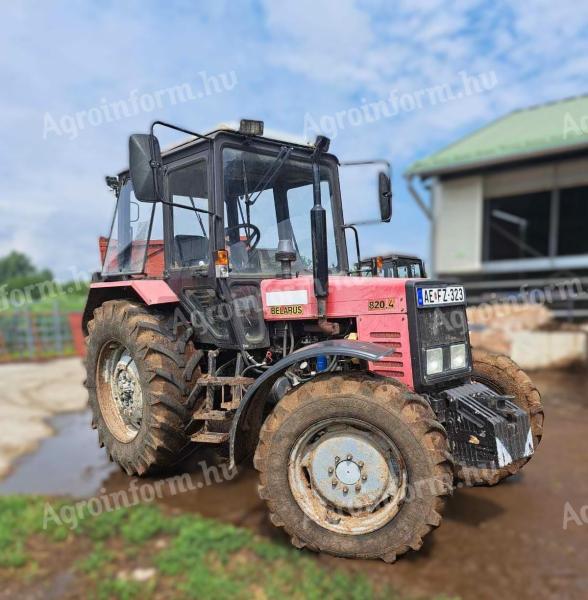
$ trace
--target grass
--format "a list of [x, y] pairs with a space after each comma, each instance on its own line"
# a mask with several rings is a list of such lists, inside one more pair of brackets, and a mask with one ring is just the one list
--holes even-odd
[[[176, 516], [168, 515], [156, 506], [144, 505], [104, 513], [96, 517], [85, 516], [73, 530], [48, 518], [49, 527], [43, 529], [47, 501], [40, 497], [0, 497], [0, 579], [10, 581], [29, 581], [48, 569], [42, 563], [42, 556], [60, 556], [59, 569], [68, 568], [67, 555], [75, 571], [76, 581], [85, 596], [99, 600], [174, 597], [223, 600], [230, 599], [289, 597], [295, 599], [364, 600], [382, 598], [392, 600], [400, 598], [393, 590], [383, 587], [377, 588], [363, 577], [319, 566], [314, 556], [282, 544], [259, 538], [248, 530], [190, 514]], [[154, 576], [145, 581], [137, 581], [130, 575], [135, 568], [153, 569]], [[60, 506], [52, 503], [57, 515], [62, 515]], [[38, 556], [40, 543], [44, 551]]]
[[53, 313], [56, 305], [61, 313], [82, 312], [84, 308], [87, 296], [87, 289], [79, 291], [69, 292], [65, 289], [62, 294], [50, 295], [18, 307], [5, 307], [0, 311], [0, 315], [9, 315], [26, 312], [37, 313]]

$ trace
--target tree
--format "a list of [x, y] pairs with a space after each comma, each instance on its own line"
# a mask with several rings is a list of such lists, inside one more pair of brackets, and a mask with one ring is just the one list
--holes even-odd
[[13, 251], [6, 256], [0, 259], [0, 284], [3, 284], [14, 278], [35, 275], [37, 270], [28, 256], [22, 253], [15, 251]]

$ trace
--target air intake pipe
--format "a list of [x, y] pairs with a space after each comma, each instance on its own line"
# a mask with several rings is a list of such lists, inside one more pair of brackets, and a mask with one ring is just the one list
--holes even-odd
[[335, 335], [339, 333], [339, 325], [328, 321], [326, 311], [328, 293], [329, 289], [328, 269], [327, 232], [326, 212], [321, 202], [320, 158], [322, 154], [328, 151], [330, 140], [324, 136], [317, 136], [312, 161], [313, 185], [313, 196], [314, 204], [310, 214], [311, 220], [312, 245], [313, 261], [314, 292], [317, 300], [318, 314], [318, 324], [321, 330], [328, 335]]

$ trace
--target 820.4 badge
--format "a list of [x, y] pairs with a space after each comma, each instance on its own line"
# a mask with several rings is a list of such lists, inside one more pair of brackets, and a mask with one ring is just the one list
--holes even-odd
[[386, 299], [368, 300], [368, 311], [373, 311], [392, 310], [395, 305], [395, 298], [384, 298]]

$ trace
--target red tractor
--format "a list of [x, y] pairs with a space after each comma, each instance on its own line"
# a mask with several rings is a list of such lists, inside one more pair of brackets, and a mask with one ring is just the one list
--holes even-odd
[[[409, 549], [419, 549], [426, 534], [440, 524], [443, 506], [456, 481], [494, 483], [521, 468], [530, 458], [541, 437], [543, 417], [539, 394], [527, 377], [506, 357], [478, 362], [470, 348], [463, 287], [425, 279], [351, 277], [346, 245], [337, 157], [328, 153], [329, 139], [319, 136], [312, 146], [263, 137], [263, 122], [242, 120], [239, 130], [219, 129], [205, 135], [160, 123], [193, 137], [163, 153], [153, 132], [129, 137], [130, 169], [106, 180], [118, 198], [109, 238], [102, 248], [103, 268], [94, 278], [83, 317], [87, 338], [87, 387], [101, 446], [130, 475], [142, 475], [176, 464], [195, 444], [215, 447], [233, 466], [252, 456], [260, 477], [259, 493], [267, 503], [272, 522], [289, 533], [295, 545], [346, 557], [381, 558], [390, 562]], [[378, 174], [381, 221], [391, 219], [391, 185], [387, 169]]]

